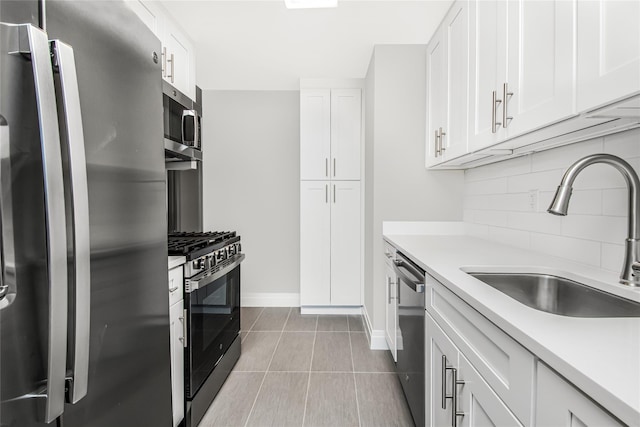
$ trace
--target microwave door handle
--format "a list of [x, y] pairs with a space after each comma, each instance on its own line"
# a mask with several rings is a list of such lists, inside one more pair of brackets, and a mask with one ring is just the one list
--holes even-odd
[[75, 306], [70, 310], [73, 314], [72, 335], [69, 339], [71, 343], [71, 377], [67, 379], [67, 400], [74, 405], [87, 394], [88, 383], [90, 320], [90, 242], [88, 188], [84, 139], [77, 75], [73, 48], [57, 39], [51, 42], [54, 60], [59, 75], [62, 110], [61, 114], [65, 122], [66, 136], [68, 146], [70, 187], [72, 211], [73, 265], [74, 270], [72, 274]]
[[199, 143], [200, 139], [200, 117], [196, 112], [194, 116], [194, 141], [193, 146], [196, 148], [201, 148]]
[[30, 24], [14, 25], [0, 24], [3, 36], [9, 36], [6, 40], [16, 45], [9, 49], [12, 54], [28, 56], [32, 64], [40, 137], [44, 183], [44, 202], [46, 223], [48, 284], [49, 289], [47, 357], [46, 366], [46, 384], [42, 395], [37, 392], [23, 396], [27, 398], [44, 398], [43, 413], [37, 417], [43, 419], [45, 423], [51, 423], [64, 412], [67, 334], [67, 304], [68, 294], [66, 228], [63, 173], [55, 92], [49, 46], [46, 33]]

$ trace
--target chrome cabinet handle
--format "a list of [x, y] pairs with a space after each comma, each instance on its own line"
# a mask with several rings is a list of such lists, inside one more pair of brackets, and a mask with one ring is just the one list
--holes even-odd
[[445, 148], [443, 144], [443, 136], [447, 135], [446, 134], [445, 131], [444, 133], [441, 127], [439, 129], [438, 141], [439, 140], [440, 151], [441, 155], [445, 150]]
[[[47, 355], [46, 368], [46, 382], [43, 393], [37, 396], [45, 398], [43, 414], [38, 416], [46, 423], [51, 423], [63, 413], [64, 409], [67, 340], [67, 307], [68, 295], [66, 221], [63, 173], [55, 91], [49, 45], [46, 33], [30, 24], [16, 25], [0, 24], [2, 39], [16, 44], [7, 50], [12, 54], [21, 55], [25, 54], [31, 59], [39, 124], [44, 184], [44, 200], [46, 223], [48, 283], [49, 290]], [[37, 397], [31, 393], [24, 398]]]
[[58, 40], [53, 40], [51, 44], [54, 61], [59, 79], [62, 105], [61, 118], [65, 123], [66, 135], [62, 136], [66, 141], [68, 149], [70, 186], [71, 190], [73, 255], [73, 288], [75, 305], [72, 310], [74, 315], [72, 343], [71, 366], [71, 379], [67, 381], [68, 397], [70, 403], [75, 404], [86, 395], [88, 390], [90, 323], [91, 288], [90, 273], [90, 235], [88, 189], [84, 135], [74, 52], [72, 47]]
[[170, 75], [166, 75], [166, 77], [171, 79], [171, 83], [174, 83], [174, 73], [175, 67], [174, 69], [175, 60], [173, 52], [170, 56], [170, 59], [166, 59], [168, 60], [166, 61], [171, 63], [171, 73]]
[[503, 128], [507, 128], [508, 124], [513, 118], [513, 117], [508, 116], [507, 108], [508, 106], [507, 101], [512, 95], [513, 97], [513, 92], [509, 92], [508, 89], [508, 83], [504, 83], [503, 86], [503, 113], [502, 124]]
[[459, 371], [455, 368], [452, 368], [453, 386], [452, 395], [452, 427], [457, 427], [458, 423], [458, 417], [462, 417], [466, 414], [462, 411], [458, 411], [458, 398], [457, 387], [464, 384], [464, 381], [458, 379], [457, 375]]
[[328, 167], [328, 158], [325, 158], [325, 176], [327, 177], [329, 176]]
[[179, 286], [175, 286], [177, 287], [173, 287], [169, 289], [169, 292], [172, 293], [178, 290], [179, 288]]
[[325, 184], [325, 203], [328, 203], [328, 184]]
[[446, 372], [449, 368], [445, 365], [447, 365], [447, 360], [446, 355], [442, 355], [441, 362], [442, 362], [441, 367], [442, 388], [441, 397], [441, 405], [442, 409], [446, 409], [446, 400], [448, 397], [446, 394]]
[[497, 120], [496, 115], [496, 111], [502, 100], [498, 99], [497, 98], [497, 92], [493, 90], [492, 95], [492, 133], [497, 133], [497, 129], [502, 123], [495, 121]]
[[186, 348], [188, 344], [187, 339], [187, 322], [184, 320], [188, 318], [187, 315], [187, 309], [183, 309], [183, 316], [179, 318], [183, 325], [183, 334], [182, 339], [183, 347]]
[[438, 157], [440, 153], [439, 148], [439, 137], [438, 130], [435, 130], [434, 145], [435, 143], [435, 155], [436, 159]]
[[333, 161], [333, 176], [336, 177], [336, 159], [334, 156]]
[[335, 205], [336, 201], [336, 186], [334, 183], [333, 188], [333, 202]]
[[167, 77], [166, 69], [167, 55], [167, 50], [166, 45], [164, 48], [163, 46], [162, 57], [162, 73], [163, 77]]

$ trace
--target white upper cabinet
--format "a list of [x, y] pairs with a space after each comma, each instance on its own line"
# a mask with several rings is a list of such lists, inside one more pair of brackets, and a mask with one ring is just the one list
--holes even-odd
[[300, 166], [300, 180], [308, 180], [329, 179], [329, 164], [331, 153], [331, 94], [330, 89], [324, 90], [307, 90], [301, 91], [300, 98], [300, 151], [301, 155]]
[[152, 31], [162, 43], [161, 59], [162, 63], [162, 78], [193, 100], [196, 100], [195, 81], [195, 48], [192, 42], [167, 14], [166, 10], [151, 1], [145, 0], [129, 0], [125, 2]]
[[519, 0], [507, 2], [508, 12], [508, 26], [507, 79], [499, 82], [496, 88], [501, 103], [499, 110], [503, 115], [497, 119], [506, 130], [509, 138], [516, 136], [569, 117], [575, 113], [574, 106], [575, 41], [574, 4], [566, 0], [542, 1]]
[[579, 111], [588, 110], [602, 105], [640, 92], [640, 2], [632, 1], [595, 0], [576, 2], [577, 12], [578, 38], [577, 43], [577, 107]]
[[573, 83], [575, 57], [574, 52], [575, 28], [573, 16], [573, 3], [561, 0], [530, 1], [526, 0], [508, 1], [483, 1], [471, 2], [471, 66], [470, 151], [487, 147], [504, 140], [569, 117], [574, 113], [573, 102], [574, 98]]
[[361, 89], [332, 89], [331, 94], [331, 179], [342, 180], [360, 180], [361, 148]]
[[507, 2], [501, 1], [471, 1], [470, 6], [470, 76], [469, 91], [470, 95], [469, 110], [469, 145], [470, 151], [492, 145], [505, 137], [505, 133], [498, 118], [500, 114], [500, 100], [498, 90], [506, 80], [507, 30]]
[[301, 90], [300, 118], [301, 163], [300, 180], [320, 180], [324, 179], [341, 180], [361, 180], [361, 129], [362, 125], [361, 114], [361, 89], [338, 89], [308, 90]]
[[469, 1], [458, 1], [449, 11], [443, 23], [430, 42], [427, 49], [427, 135], [426, 164], [429, 166], [466, 153], [468, 137], [468, 112], [469, 28]]

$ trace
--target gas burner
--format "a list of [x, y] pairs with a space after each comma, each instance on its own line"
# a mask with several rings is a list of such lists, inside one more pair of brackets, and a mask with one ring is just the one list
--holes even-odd
[[240, 236], [237, 236], [235, 232], [225, 231], [227, 232], [173, 232], [168, 234], [168, 251], [170, 255], [179, 255], [186, 256], [188, 261], [205, 255], [236, 242], [240, 241]]

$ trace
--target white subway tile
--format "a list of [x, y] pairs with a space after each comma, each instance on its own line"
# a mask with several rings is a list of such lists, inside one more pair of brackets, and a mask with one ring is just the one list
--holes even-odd
[[573, 186], [574, 190], [621, 188], [625, 188], [626, 184], [622, 174], [613, 167], [605, 164], [594, 164], [584, 169], [576, 178]]
[[475, 213], [472, 222], [476, 223], [503, 227], [507, 226], [507, 212], [504, 211], [486, 210], [475, 211]]
[[532, 172], [558, 169], [566, 169], [575, 161], [589, 154], [599, 153], [603, 151], [603, 138], [597, 138], [590, 140], [580, 142], [557, 148], [536, 153], [532, 157]]
[[535, 213], [509, 212], [507, 216], [507, 227], [515, 229], [537, 232], [551, 234], [561, 234], [562, 228], [562, 219], [563, 218], [546, 213]]
[[464, 209], [474, 210], [485, 209], [483, 210], [489, 209], [489, 198], [485, 195], [481, 195], [479, 196], [474, 195], [470, 196], [466, 196], [463, 203]]
[[623, 264], [625, 248], [622, 244], [618, 245], [603, 243], [602, 245], [601, 266], [602, 268], [613, 271], [620, 272]]
[[602, 197], [603, 190], [573, 190], [569, 206], [568, 213], [570, 215], [578, 214], [579, 215], [599, 215], [603, 214]]
[[553, 190], [560, 184], [564, 171], [560, 169], [553, 170], [508, 177], [507, 180], [507, 191], [510, 193], [527, 192], [530, 190]]
[[627, 223], [626, 218], [621, 217], [603, 216], [577, 215], [569, 215], [562, 218], [562, 235], [565, 236], [583, 239], [616, 244], [624, 242], [627, 234]]
[[604, 152], [618, 156], [626, 160], [634, 158], [640, 157], [640, 129], [636, 129], [627, 131], [610, 135], [604, 138]]
[[628, 205], [629, 191], [626, 189], [610, 189], [602, 191], [602, 213], [605, 215], [626, 217], [628, 214]]
[[536, 251], [586, 264], [597, 267], [600, 265], [601, 249], [600, 250], [601, 243], [568, 237], [537, 233], [530, 233], [531, 245], [531, 249]]
[[528, 173], [531, 171], [531, 155], [516, 158], [471, 169], [467, 169], [465, 172], [465, 181], [474, 181], [511, 176]]
[[530, 233], [525, 231], [499, 227], [489, 226], [489, 239], [503, 244], [520, 248], [529, 249], [530, 247]]
[[477, 212], [477, 211], [470, 209], [464, 209], [463, 212], [463, 222], [468, 223], [474, 223], [475, 212]]
[[501, 178], [491, 179], [486, 180], [474, 181], [470, 181], [465, 184], [465, 194], [472, 195], [497, 194], [507, 193], [507, 180], [506, 176]]
[[489, 226], [485, 225], [468, 223], [465, 223], [465, 234], [470, 235], [468, 236], [475, 237], [485, 239], [489, 239]]
[[486, 195], [488, 205], [487, 209], [493, 210], [516, 211], [524, 212], [529, 211], [529, 193], [513, 193], [515, 194], [492, 195]]

